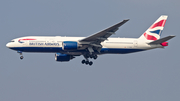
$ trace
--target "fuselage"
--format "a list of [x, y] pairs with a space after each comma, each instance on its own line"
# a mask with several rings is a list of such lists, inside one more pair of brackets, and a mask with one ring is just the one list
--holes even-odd
[[165, 42], [176, 36], [171, 35], [160, 39], [161, 34], [163, 30], [167, 17], [166, 15], [162, 15], [138, 38], [110, 38], [111, 35], [115, 34], [115, 33], [119, 28], [121, 26], [126, 23], [129, 19], [124, 20], [116, 24], [101, 31], [86, 37], [72, 37], [50, 36], [30, 36], [17, 38], [6, 44], [7, 47], [20, 53], [20, 59], [24, 59], [22, 53], [25, 52], [38, 52], [42, 53], [44, 52], [51, 53], [55, 53], [55, 60], [61, 62], [66, 62], [71, 60], [77, 56], [84, 56], [85, 59], [81, 62], [82, 64], [91, 65], [94, 63], [88, 59], [97, 59], [98, 55], [105, 54], [124, 54], [143, 51], [156, 48], [162, 48], [166, 46], [168, 46], [168, 42]]
[[[70, 37], [52, 36], [28, 36], [26, 37], [22, 37], [14, 39], [6, 45], [9, 48], [17, 51], [28, 52], [46, 52], [57, 53], [61, 53], [73, 55], [80, 55], [84, 52], [86, 52], [86, 50], [80, 49], [69, 51], [64, 51], [62, 48], [62, 42], [67, 41], [74, 41], [78, 42], [78, 40], [80, 40], [84, 38], [85, 37]], [[161, 48], [164, 46], [158, 45], [150, 45], [146, 43], [142, 40], [142, 41], [136, 38], [107, 38], [109, 39], [101, 43], [102, 47], [100, 53], [96, 52], [99, 54], [122, 54], [135, 52], [142, 51], [155, 48]]]

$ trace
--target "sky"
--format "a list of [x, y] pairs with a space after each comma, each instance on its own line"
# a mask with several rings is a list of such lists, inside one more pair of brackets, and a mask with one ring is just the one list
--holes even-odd
[[[119, 100], [126, 101], [180, 101], [180, 61], [179, 53], [180, 49], [177, 43], [180, 43], [179, 36], [180, 0], [1, 0], [0, 3], [0, 50], [1, 54], [0, 61], [0, 101], [80, 101], [115, 101]], [[19, 59], [20, 55], [15, 51], [8, 49], [5, 45], [11, 40], [15, 38], [26, 36], [81, 36], [86, 37], [121, 21], [124, 19], [131, 19], [127, 23], [120, 27], [116, 34], [110, 37], [117, 37], [138, 38], [160, 15], [168, 15], [168, 18], [162, 34], [162, 38], [169, 35], [176, 35], [176, 37], [168, 41], [170, 45], [164, 49], [157, 49], [130, 54], [106, 55], [99, 56], [92, 66], [81, 65], [82, 55], [68, 62], [63, 63], [54, 61], [54, 53], [23, 53], [25, 59], [21, 60]]]

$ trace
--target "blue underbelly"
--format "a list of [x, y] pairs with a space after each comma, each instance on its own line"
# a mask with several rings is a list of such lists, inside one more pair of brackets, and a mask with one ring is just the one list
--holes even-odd
[[[63, 51], [61, 47], [13, 47], [15, 48], [10, 48], [17, 51], [28, 52], [49, 52], [56, 53], [61, 52], [65, 53], [68, 51]], [[112, 54], [119, 54], [117, 53], [122, 54], [131, 53], [135, 52], [144, 51], [144, 49], [127, 49], [123, 48], [125, 49], [121, 48], [102, 48], [100, 52], [100, 54], [109, 54], [107, 53]], [[73, 52], [88, 52], [84, 50], [76, 50], [74, 51], [70, 51]]]

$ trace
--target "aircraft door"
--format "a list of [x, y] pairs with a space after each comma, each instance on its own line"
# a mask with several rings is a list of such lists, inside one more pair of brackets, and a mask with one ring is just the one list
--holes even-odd
[[136, 40], [134, 40], [133, 45], [134, 43], [134, 47], [138, 47], [138, 41]]

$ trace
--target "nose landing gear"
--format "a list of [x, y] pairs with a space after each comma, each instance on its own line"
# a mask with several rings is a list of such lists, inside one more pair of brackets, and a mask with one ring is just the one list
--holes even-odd
[[22, 56], [20, 56], [21, 61], [24, 57]]
[[22, 51], [17, 51], [17, 54], [18, 52], [21, 56], [20, 57], [21, 60], [24, 58], [22, 54]]

